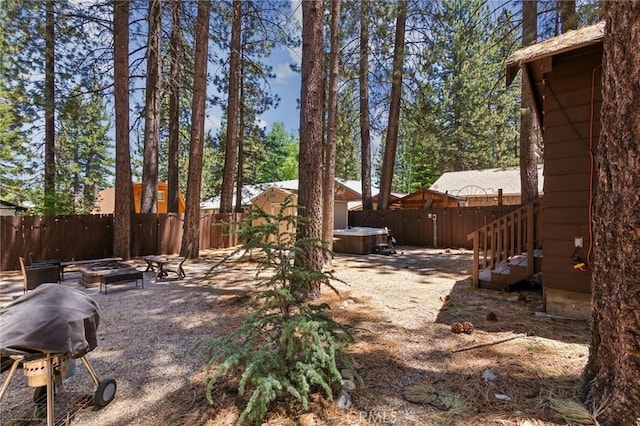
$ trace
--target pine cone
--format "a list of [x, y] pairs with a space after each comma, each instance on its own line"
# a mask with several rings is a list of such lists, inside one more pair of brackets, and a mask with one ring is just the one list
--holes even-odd
[[473, 325], [471, 322], [466, 321], [462, 323], [463, 331], [463, 332], [467, 334], [471, 334], [474, 330], [474, 326]]
[[497, 316], [495, 312], [492, 311], [488, 313], [486, 318], [487, 318], [488, 321], [498, 321]]
[[451, 331], [458, 334], [464, 332], [464, 327], [462, 323], [458, 322], [455, 322], [451, 324]]
[[518, 302], [525, 303], [529, 300], [527, 298], [523, 293], [519, 293], [518, 298], [517, 297]]

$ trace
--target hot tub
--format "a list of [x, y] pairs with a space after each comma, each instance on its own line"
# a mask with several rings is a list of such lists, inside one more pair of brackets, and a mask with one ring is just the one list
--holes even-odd
[[333, 251], [337, 253], [364, 254], [373, 253], [377, 244], [388, 244], [388, 232], [387, 228], [355, 227], [351, 227], [346, 229], [334, 230], [333, 247]]
[[132, 272], [136, 270], [135, 267], [124, 263], [114, 262], [108, 262], [93, 265], [85, 268], [81, 268], [81, 279], [80, 283], [85, 287], [95, 287], [100, 285], [100, 276], [116, 272]]

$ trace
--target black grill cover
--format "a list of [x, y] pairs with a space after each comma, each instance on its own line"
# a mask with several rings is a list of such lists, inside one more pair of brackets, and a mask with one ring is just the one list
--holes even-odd
[[86, 294], [59, 284], [43, 284], [0, 310], [0, 352], [2, 371], [10, 365], [9, 355], [32, 355], [40, 353], [67, 353], [73, 358], [78, 358], [97, 347], [97, 330], [100, 319], [100, 311], [96, 302]]

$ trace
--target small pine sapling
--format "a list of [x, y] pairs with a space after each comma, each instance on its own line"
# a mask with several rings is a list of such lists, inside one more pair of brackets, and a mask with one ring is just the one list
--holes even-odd
[[270, 404], [278, 398], [291, 397], [300, 402], [304, 410], [308, 409], [309, 394], [322, 390], [329, 400], [333, 400], [333, 390], [338, 388], [342, 382], [339, 365], [352, 369], [351, 363], [344, 351], [353, 338], [345, 327], [329, 318], [327, 304], [312, 304], [302, 296], [301, 288], [310, 282], [319, 282], [337, 293], [330, 281], [337, 279], [329, 272], [308, 270], [294, 261], [310, 244], [327, 254], [331, 254], [321, 240], [296, 238], [295, 230], [301, 219], [296, 215], [296, 208], [288, 197], [275, 215], [256, 208], [245, 217], [239, 231], [242, 248], [226, 258], [241, 258], [249, 254], [258, 264], [256, 286], [259, 291], [252, 299], [255, 309], [246, 315], [242, 324], [229, 334], [199, 343], [210, 353], [206, 395], [210, 404], [214, 401], [213, 389], [218, 380], [239, 374], [238, 393], [248, 397], [247, 405], [239, 417], [237, 424], [261, 422], [267, 414]]

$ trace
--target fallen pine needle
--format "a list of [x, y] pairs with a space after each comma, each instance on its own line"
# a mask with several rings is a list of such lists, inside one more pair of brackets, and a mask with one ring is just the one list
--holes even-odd
[[482, 347], [494, 345], [512, 340], [520, 338], [528, 337], [526, 333], [521, 333], [514, 336], [498, 339], [490, 342], [477, 344], [457, 349], [453, 350], [452, 353], [455, 353], [465, 351]]

